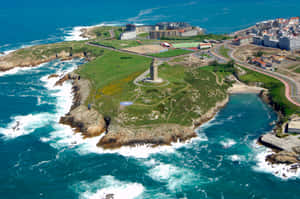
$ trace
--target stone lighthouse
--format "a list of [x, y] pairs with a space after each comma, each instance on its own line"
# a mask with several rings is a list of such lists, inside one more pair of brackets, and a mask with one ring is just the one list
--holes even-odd
[[150, 77], [151, 81], [155, 82], [158, 81], [159, 81], [158, 74], [158, 64], [157, 66], [156, 61], [154, 58], [153, 60], [150, 67]]

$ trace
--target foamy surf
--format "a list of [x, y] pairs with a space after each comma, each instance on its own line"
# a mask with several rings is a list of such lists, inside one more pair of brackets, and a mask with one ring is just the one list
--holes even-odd
[[45, 65], [45, 63], [39, 65], [38, 66], [30, 67], [15, 67], [9, 70], [2, 72], [0, 72], [0, 77], [10, 75], [16, 75], [25, 73], [37, 68], [39, 68]]
[[91, 182], [85, 182], [85, 181], [73, 186], [75, 190], [76, 191], [80, 193], [81, 193], [79, 198], [82, 199], [104, 199], [110, 196], [115, 199], [134, 199], [140, 196], [141, 196], [145, 189], [142, 184], [137, 183], [133, 182], [126, 182], [117, 180], [112, 176], [103, 176], [98, 180], [94, 182], [90, 183]]
[[253, 167], [254, 170], [260, 172], [269, 173], [284, 180], [300, 178], [300, 169], [294, 169], [293, 170], [292, 165], [280, 164], [270, 164], [272, 163], [266, 161], [266, 157], [271, 154], [274, 153], [271, 149], [255, 144], [254, 146], [255, 156], [256, 166]]
[[242, 155], [241, 155], [233, 154], [235, 155], [231, 155], [227, 158], [230, 160], [234, 162], [241, 162], [246, 160], [246, 157]]
[[39, 113], [37, 114], [31, 114], [23, 116], [15, 116], [12, 120], [12, 122], [8, 124], [6, 128], [0, 128], [0, 133], [4, 135], [7, 138], [14, 138], [32, 133], [33, 132], [37, 129], [42, 127], [50, 123], [54, 116], [48, 113]]
[[[50, 91], [50, 95], [56, 97], [56, 111], [53, 113], [48, 112], [40, 113], [33, 113], [25, 115], [16, 116], [12, 118], [12, 122], [8, 124], [5, 128], [0, 128], [0, 133], [4, 135], [5, 138], [14, 138], [32, 133], [37, 129], [53, 123], [57, 123], [62, 115], [66, 114], [69, 110], [72, 104], [72, 98], [73, 100], [72, 91], [72, 86], [70, 82], [67, 82], [61, 86], [54, 87], [55, 82], [60, 79], [58, 78], [60, 77], [48, 79], [48, 75], [44, 75], [40, 80], [44, 82], [44, 86]], [[78, 60], [74, 61], [62, 62], [58, 61], [50, 63], [45, 63], [36, 67], [40, 67], [51, 64], [55, 64], [57, 62], [61, 64], [64, 63], [69, 63], [70, 66], [64, 69], [59, 69], [58, 73], [60, 76], [74, 70], [77, 66]], [[17, 69], [13, 71], [6, 71], [9, 73], [4, 75], [12, 74], [16, 74], [21, 71], [25, 72], [23, 68], [21, 69]], [[28, 71], [36, 69], [28, 68]], [[27, 71], [27, 67], [25, 70]]]
[[88, 40], [88, 38], [82, 36], [83, 31], [81, 30], [84, 29], [96, 27], [107, 26], [117, 26], [122, 24], [111, 24], [101, 23], [101, 24], [90, 26], [77, 26], [72, 28], [72, 30], [66, 31], [66, 35], [64, 36], [64, 40], [67, 41], [77, 41]]
[[225, 148], [230, 148], [234, 145], [236, 144], [235, 140], [231, 139], [226, 139], [222, 141], [220, 141], [220, 143], [223, 147], [223, 148], [227, 149]]
[[[198, 183], [204, 183], [207, 181], [205, 180], [199, 180], [200, 178], [197, 173], [192, 172], [192, 170], [185, 168], [175, 166], [171, 164], [168, 164], [162, 163], [158, 161], [154, 161], [152, 167], [149, 171], [148, 174], [153, 180], [167, 183], [167, 186], [170, 191], [175, 192], [182, 189], [183, 186], [188, 185], [194, 184], [196, 180], [197, 182]], [[148, 164], [149, 165], [147, 162], [146, 165]]]
[[118, 149], [104, 149], [96, 145], [101, 139], [105, 135], [103, 134], [97, 137], [90, 138], [84, 139], [80, 133], [75, 133], [69, 126], [58, 124], [60, 125], [56, 127], [57, 131], [51, 133], [51, 140], [57, 140], [49, 145], [58, 148], [66, 148], [64, 147], [74, 148], [79, 154], [84, 155], [91, 153], [102, 154], [118, 154], [126, 157], [143, 158], [143, 159], [147, 158], [153, 154], [163, 153], [166, 154], [171, 153], [175, 153], [178, 148], [184, 147], [193, 142], [200, 139], [195, 138], [191, 140], [184, 143], [180, 142], [173, 143], [169, 146], [161, 146], [153, 147], [147, 144], [134, 146], [124, 146]]

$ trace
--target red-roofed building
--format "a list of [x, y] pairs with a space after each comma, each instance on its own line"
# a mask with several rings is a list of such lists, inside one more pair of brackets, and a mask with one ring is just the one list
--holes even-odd
[[261, 67], [262, 68], [266, 69], [268, 67], [272, 67], [272, 64], [270, 63], [268, 63], [264, 61], [260, 58], [256, 57], [257, 58], [254, 58], [251, 60], [251, 64], [254, 64]]
[[291, 17], [289, 21], [289, 24], [294, 25], [298, 25], [299, 23], [299, 17]]

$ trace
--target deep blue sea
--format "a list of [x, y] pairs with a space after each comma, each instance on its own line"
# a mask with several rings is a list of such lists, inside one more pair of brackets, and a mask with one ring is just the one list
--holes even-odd
[[[280, 199], [285, 198], [300, 199], [300, 174], [287, 171], [283, 165], [273, 167], [264, 162], [264, 157], [272, 151], [256, 144], [256, 139], [262, 134], [272, 130], [272, 124], [277, 118], [276, 114], [254, 94], [244, 94], [232, 95], [227, 106], [219, 112], [214, 119], [197, 130], [198, 137], [185, 144], [176, 143], [169, 147], [150, 148], [146, 146], [105, 151], [95, 146], [99, 138], [84, 140], [78, 134], [74, 135], [70, 127], [58, 124], [59, 118], [69, 111], [72, 101], [71, 87], [70, 82], [60, 87], [54, 87], [55, 79], [48, 79], [48, 75], [57, 73], [62, 76], [84, 63], [84, 60], [75, 59], [71, 61], [53, 61], [34, 68], [18, 68], [0, 74], [0, 199], [33, 199], [37, 198], [62, 199], [76, 198], [85, 199], [102, 199], [106, 194], [113, 193], [116, 199], [150, 198], [219, 199], [242, 199], [246, 198], [257, 199]], [[13, 0], [0, 2], [0, 51], [4, 52], [31, 45], [78, 39], [78, 27], [100, 24], [121, 24], [132, 23], [149, 24], [161, 21], [185, 21], [206, 28], [208, 32], [219, 33], [229, 33], [254, 24], [258, 21], [278, 17], [300, 16], [300, 2], [295, 0], [280, 1], [276, 0], [258, 1], [219, 0], [191, 1], [168, 0], [162, 1], [100, 1], [95, 0], [77, 1], [63, 1]]]

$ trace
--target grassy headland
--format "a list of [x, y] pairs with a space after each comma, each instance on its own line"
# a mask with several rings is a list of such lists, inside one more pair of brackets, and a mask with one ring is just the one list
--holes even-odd
[[[157, 124], [165, 124], [169, 123], [190, 126], [193, 120], [199, 117], [216, 105], [216, 103], [226, 98], [227, 94], [226, 91], [230, 84], [226, 82], [217, 83], [216, 76], [213, 72], [202, 70], [198, 68], [186, 68], [182, 66], [171, 66], [165, 63], [159, 67], [159, 77], [165, 80], [164, 83], [156, 85], [144, 83], [144, 86], [137, 86], [132, 81], [143, 72], [148, 69], [152, 60], [144, 57], [109, 51], [105, 51], [104, 55], [87, 64], [83, 65], [77, 72], [84, 78], [89, 79], [92, 83], [91, 93], [85, 104], [91, 104], [102, 114], [111, 116], [116, 123], [126, 126], [129, 125], [139, 126]], [[133, 105], [126, 107], [121, 107], [119, 103], [124, 101], [132, 101]]]

